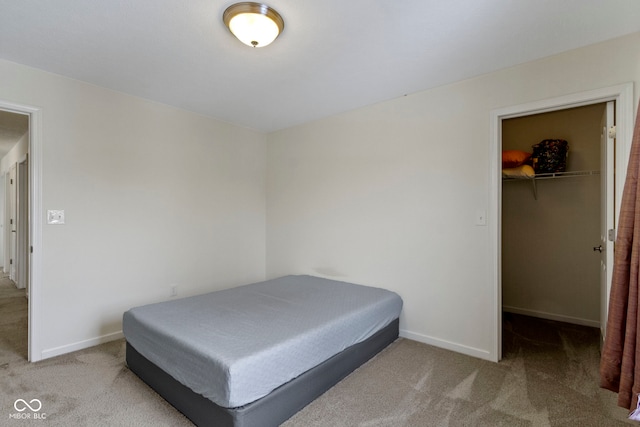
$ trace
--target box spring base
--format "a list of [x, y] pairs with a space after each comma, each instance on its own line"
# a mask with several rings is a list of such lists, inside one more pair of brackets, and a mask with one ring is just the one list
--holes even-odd
[[371, 358], [391, 343], [397, 339], [399, 331], [399, 319], [395, 320], [366, 340], [352, 346], [274, 390], [269, 394], [245, 406], [234, 408], [221, 407], [183, 385], [143, 356], [127, 342], [126, 347], [126, 361], [129, 368], [161, 396], [198, 426], [235, 427], [259, 427], [278, 426]]

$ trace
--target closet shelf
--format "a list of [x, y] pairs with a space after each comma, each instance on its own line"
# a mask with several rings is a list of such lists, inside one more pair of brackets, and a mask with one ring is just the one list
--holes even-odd
[[503, 177], [503, 182], [516, 181], [530, 181], [532, 185], [533, 195], [534, 193], [534, 199], [537, 200], [537, 188], [536, 181], [539, 180], [551, 179], [568, 178], [581, 177], [586, 176], [599, 175], [600, 171], [591, 170], [589, 171], [575, 171], [565, 172], [547, 173], [537, 174], [532, 177]]

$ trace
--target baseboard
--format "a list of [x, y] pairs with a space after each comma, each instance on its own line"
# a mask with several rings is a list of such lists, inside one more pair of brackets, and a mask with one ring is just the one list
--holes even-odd
[[[432, 337], [422, 334], [400, 329], [399, 334], [402, 337], [437, 347], [486, 360], [493, 361], [491, 355], [488, 351], [467, 346]], [[92, 347], [101, 344], [123, 338], [124, 336], [122, 330], [112, 333], [86, 340], [50, 349], [43, 350], [41, 360], [42, 360], [77, 351]]]
[[489, 351], [475, 348], [459, 344], [417, 333], [401, 329], [400, 334], [401, 337], [448, 350], [474, 357], [490, 361], [494, 361], [494, 358]]
[[551, 313], [508, 306], [503, 306], [502, 310], [506, 312], [540, 318], [544, 319], [557, 321], [579, 325], [600, 328], [600, 322], [592, 320]]
[[123, 338], [124, 336], [121, 330], [113, 333], [108, 334], [82, 341], [50, 349], [43, 350], [41, 354], [41, 360], [42, 360], [84, 349], [108, 342]]

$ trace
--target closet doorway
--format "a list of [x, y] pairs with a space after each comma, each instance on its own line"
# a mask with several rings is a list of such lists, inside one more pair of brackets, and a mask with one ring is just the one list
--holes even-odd
[[[513, 278], [513, 266], [503, 268], [503, 250], [514, 251], [513, 246], [518, 236], [503, 236], [503, 196], [511, 196], [505, 193], [519, 192], [520, 201], [527, 194], [530, 199], [527, 204], [544, 215], [546, 211], [539, 205], [531, 205], [547, 200], [555, 192], [555, 197], [566, 197], [577, 190], [582, 199], [591, 201], [589, 205], [599, 215], [594, 217], [599, 223], [601, 208], [604, 216], [616, 217], [625, 177], [631, 143], [634, 111], [633, 104], [633, 83], [616, 86], [491, 111], [491, 199], [488, 219], [492, 238], [493, 271], [492, 271], [495, 295], [494, 323], [495, 327], [493, 360], [498, 361], [502, 358], [502, 330], [503, 298], [507, 297], [505, 306], [512, 310], [519, 309], [542, 317], [560, 313], [557, 307], [562, 304], [547, 296], [531, 296], [531, 291], [515, 290], [503, 287], [504, 282]], [[503, 189], [502, 168], [503, 132], [510, 133], [509, 124], [503, 130], [503, 124], [509, 120], [564, 111], [572, 114], [579, 111], [582, 107], [594, 113], [598, 141], [606, 121], [602, 121], [606, 114], [595, 115], [594, 111], [611, 112], [611, 120], [615, 114], [615, 153], [611, 153], [609, 172], [618, 171], [614, 179], [608, 182], [606, 173], [600, 173], [604, 165], [599, 164], [600, 159], [607, 156], [607, 152], [601, 152], [601, 156], [582, 155], [570, 146], [569, 161], [574, 153], [573, 163], [588, 173], [581, 177], [551, 179], [545, 183], [530, 180], [526, 182], [506, 184], [524, 187], [517, 189]], [[598, 282], [598, 288], [589, 290], [592, 299], [588, 304], [588, 309], [576, 303], [576, 294], [569, 291], [562, 297], [569, 301], [573, 296], [573, 312], [563, 314], [556, 320], [594, 320], [590, 325], [598, 324], [604, 334], [606, 322], [606, 311], [610, 282], [607, 278], [611, 267], [607, 268], [607, 254], [612, 254], [613, 250], [606, 250], [607, 245], [613, 245], [603, 224], [595, 227], [592, 219], [589, 226], [594, 232], [590, 234], [581, 233], [571, 239], [588, 241], [585, 251], [586, 255], [596, 259], [590, 270]], [[553, 244], [545, 241], [546, 236], [536, 237], [520, 238], [524, 241], [520, 251], [531, 253], [534, 249], [541, 253], [535, 256], [543, 260], [546, 256], [548, 261], [532, 268], [542, 272], [555, 261]], [[591, 186], [604, 187], [599, 190], [610, 197], [600, 199], [571, 187], [579, 184], [579, 180], [591, 180]], [[560, 226], [556, 232], [562, 236], [567, 230], [562, 223], [568, 219], [548, 215], [547, 222], [557, 221]], [[520, 210], [519, 217], [525, 216], [527, 221], [534, 221], [531, 215], [524, 215], [522, 207], [515, 206], [518, 201], [509, 200], [504, 208]], [[531, 299], [535, 304], [523, 308], [515, 305]], [[592, 248], [599, 247], [601, 238], [605, 240], [602, 255]], [[508, 229], [513, 229], [512, 219], [506, 219]], [[529, 224], [520, 224], [520, 230], [528, 230]], [[546, 135], [542, 139], [563, 137], [552, 135]], [[561, 294], [561, 290], [553, 288], [551, 293]], [[594, 151], [600, 151], [600, 145], [596, 142]], [[566, 215], [575, 215], [566, 210], [560, 212]], [[564, 274], [562, 267], [554, 273]], [[579, 267], [580, 274], [588, 275]], [[579, 309], [590, 314], [585, 315]]]
[[566, 158], [566, 170], [558, 173], [538, 173], [535, 178], [502, 178], [502, 305], [505, 312], [599, 328], [601, 323], [601, 269], [608, 264], [602, 258], [608, 254], [608, 239], [601, 239], [613, 225], [601, 231], [603, 208], [607, 195], [607, 182], [613, 182], [613, 169], [606, 167], [606, 151], [602, 160], [601, 143], [612, 149], [616, 140], [609, 137], [607, 129], [614, 127], [613, 119], [607, 124], [607, 111], [614, 112], [614, 101], [600, 103], [502, 120], [502, 149], [532, 153], [532, 146], [546, 139], [567, 140], [569, 148]]

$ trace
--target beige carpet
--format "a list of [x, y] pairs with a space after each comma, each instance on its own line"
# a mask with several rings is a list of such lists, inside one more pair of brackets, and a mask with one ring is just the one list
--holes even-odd
[[[11, 361], [19, 361], [27, 358], [27, 322], [28, 302], [25, 296], [27, 292], [23, 289], [17, 289], [13, 281], [8, 278], [8, 274], [0, 271], [0, 366]], [[2, 419], [0, 416], [0, 426]]]
[[408, 340], [398, 340], [375, 358], [286, 422], [286, 427], [339, 426], [591, 426], [595, 427], [637, 424], [627, 419], [627, 410], [615, 406], [615, 394], [598, 388], [598, 331], [594, 329], [514, 315], [505, 315], [504, 358], [499, 364], [484, 361]]
[[[505, 318], [505, 359], [497, 364], [450, 352], [401, 338], [285, 423], [285, 427], [344, 426], [610, 426], [637, 424], [626, 419], [627, 411], [615, 406], [615, 395], [597, 387], [598, 351], [597, 330], [507, 314]], [[124, 364], [124, 341], [118, 341], [32, 364], [26, 363], [26, 300], [23, 295], [6, 296], [16, 290], [9, 289], [4, 293], [0, 280], [0, 426], [190, 426], [190, 422], [131, 373]], [[18, 412], [13, 406], [19, 398], [28, 403], [37, 398], [43, 407], [32, 413], [20, 400], [17, 404], [31, 419], [16, 419]]]

